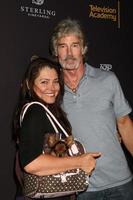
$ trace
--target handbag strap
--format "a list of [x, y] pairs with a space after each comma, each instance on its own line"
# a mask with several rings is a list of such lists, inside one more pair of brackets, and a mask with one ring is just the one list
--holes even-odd
[[48, 117], [56, 133], [60, 133], [59, 132], [55, 124], [55, 122], [62, 131], [66, 137], [70, 136], [68, 134], [56, 118], [48, 108], [43, 104], [39, 102], [35, 101], [34, 102], [28, 103], [25, 105], [22, 115], [20, 115], [20, 125], [22, 123], [24, 116], [27, 110], [31, 105], [36, 104], [40, 105], [45, 109], [47, 117]]
[[[20, 124], [21, 124], [25, 114], [27, 110], [31, 105], [36, 104], [40, 105], [45, 109], [47, 117], [48, 117], [56, 133], [59, 133], [59, 132], [56, 126], [55, 127], [55, 122], [62, 131], [66, 137], [70, 137], [69, 136], [68, 134], [56, 118], [48, 108], [43, 104], [39, 102], [35, 101], [30, 103], [25, 104], [24, 109], [21, 115], [20, 116]], [[71, 155], [78, 154], [79, 152], [79, 151], [75, 143], [73, 144], [72, 144], [71, 149], [69, 149], [70, 156]], [[59, 135], [61, 137], [60, 133]]]

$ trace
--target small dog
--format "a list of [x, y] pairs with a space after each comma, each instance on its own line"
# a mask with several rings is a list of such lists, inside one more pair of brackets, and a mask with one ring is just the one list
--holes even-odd
[[45, 154], [49, 154], [60, 157], [69, 156], [69, 152], [68, 149], [72, 146], [70, 145], [74, 144], [74, 139], [72, 135], [68, 137], [67, 137], [64, 139], [60, 139], [59, 134], [51, 133], [47, 133], [49, 134], [45, 134], [44, 139], [44, 152]]

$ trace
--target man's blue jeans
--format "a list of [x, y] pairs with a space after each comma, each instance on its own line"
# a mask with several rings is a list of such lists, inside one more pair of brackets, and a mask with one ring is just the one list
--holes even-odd
[[92, 192], [85, 192], [78, 195], [77, 200], [133, 200], [133, 181], [129, 182], [123, 185], [100, 191]]

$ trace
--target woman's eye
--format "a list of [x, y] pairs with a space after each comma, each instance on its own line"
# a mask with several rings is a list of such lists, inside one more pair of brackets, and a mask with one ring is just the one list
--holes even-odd
[[59, 84], [59, 80], [55, 80], [54, 82], [55, 84]]

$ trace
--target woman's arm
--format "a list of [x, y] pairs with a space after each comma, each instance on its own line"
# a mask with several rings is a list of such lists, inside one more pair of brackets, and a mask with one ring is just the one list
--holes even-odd
[[102, 154], [98, 153], [87, 153], [80, 156], [70, 157], [65, 157], [61, 158], [50, 155], [47, 155], [43, 154], [38, 157], [30, 163], [24, 167], [25, 171], [29, 173], [35, 174], [40, 176], [45, 175], [50, 175], [55, 174], [68, 170], [73, 169], [80, 168], [86, 172], [86, 173], [91, 174], [92, 170], [96, 169], [95, 168], [96, 163], [96, 159], [94, 158], [97, 158]]
[[42, 107], [38, 105], [32, 105], [28, 110], [24, 118], [20, 133], [20, 142], [19, 147], [20, 159], [22, 167], [28, 172], [31, 173], [38, 175], [49, 175], [54, 174], [65, 171], [71, 169], [80, 168], [87, 172], [89, 175], [91, 172], [95, 167], [96, 163], [95, 156], [97, 157], [101, 154], [97, 153], [91, 154], [88, 153], [81, 156], [69, 157], [67, 157], [61, 158], [50, 155], [44, 154], [42, 154], [43, 146], [44, 134], [54, 132], [54, 130]]

